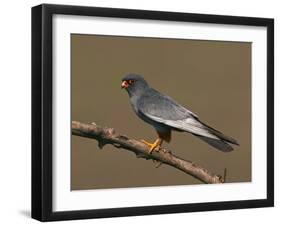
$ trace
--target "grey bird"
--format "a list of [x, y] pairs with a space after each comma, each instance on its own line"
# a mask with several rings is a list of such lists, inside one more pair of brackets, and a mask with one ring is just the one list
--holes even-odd
[[149, 86], [149, 85], [142, 76], [135, 74], [127, 74], [122, 80], [122, 88], [126, 89], [129, 95], [131, 104], [135, 113], [144, 121], [154, 127], [158, 135], [158, 137], [154, 143], [150, 143], [144, 140], [141, 141], [150, 147], [150, 153], [154, 150], [158, 149], [162, 144], [163, 141], [170, 142], [171, 140], [171, 131], [188, 132], [206, 142], [210, 145], [221, 151], [226, 152], [232, 151], [233, 147], [229, 144], [239, 145], [237, 141], [200, 121], [198, 116], [178, 103], [170, 97], [159, 92]]

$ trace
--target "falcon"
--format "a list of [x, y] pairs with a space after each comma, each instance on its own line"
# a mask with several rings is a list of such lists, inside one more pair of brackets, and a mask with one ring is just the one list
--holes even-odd
[[149, 86], [149, 85], [142, 76], [135, 74], [127, 74], [122, 80], [121, 88], [122, 87], [128, 92], [131, 104], [135, 113], [145, 122], [153, 126], [158, 134], [158, 138], [152, 143], [142, 140], [149, 148], [150, 153], [154, 150], [156, 150], [161, 147], [163, 141], [170, 142], [171, 140], [171, 131], [177, 131], [190, 133], [200, 139], [217, 149], [224, 152], [228, 152], [233, 150], [232, 144], [239, 145], [237, 141], [229, 136], [226, 135], [200, 121], [197, 115], [178, 103], [170, 97], [161, 93]]

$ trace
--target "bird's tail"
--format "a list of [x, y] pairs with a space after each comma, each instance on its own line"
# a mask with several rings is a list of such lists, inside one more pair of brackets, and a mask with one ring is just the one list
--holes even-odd
[[206, 130], [207, 128], [208, 132], [214, 135], [220, 139], [214, 139], [207, 137], [194, 134], [196, 136], [205, 142], [219, 150], [223, 151], [224, 152], [229, 152], [233, 150], [233, 147], [229, 144], [233, 144], [238, 145], [240, 144], [233, 138], [224, 134], [217, 130], [207, 125], [200, 121], [205, 128]]
[[193, 134], [205, 142], [219, 150], [225, 152], [229, 152], [233, 150], [233, 147], [229, 144], [226, 142], [222, 140], [218, 140], [207, 137], [202, 136]]

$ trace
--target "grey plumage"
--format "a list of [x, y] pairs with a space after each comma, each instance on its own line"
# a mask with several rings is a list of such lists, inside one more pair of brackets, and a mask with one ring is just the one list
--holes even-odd
[[140, 118], [154, 127], [159, 134], [170, 133], [172, 130], [189, 132], [217, 149], [226, 152], [233, 150], [232, 146], [229, 144], [234, 144], [238, 145], [238, 142], [234, 139], [212, 128], [199, 120], [198, 116], [178, 103], [170, 97], [160, 93], [156, 90], [150, 87], [146, 81], [139, 75], [134, 74], [130, 74], [125, 76], [122, 81], [128, 81], [131, 83], [126, 89], [130, 97], [131, 104], [135, 112]]

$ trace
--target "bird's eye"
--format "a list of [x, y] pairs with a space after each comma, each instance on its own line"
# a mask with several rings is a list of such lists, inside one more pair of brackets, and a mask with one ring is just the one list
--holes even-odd
[[128, 80], [129, 85], [131, 85], [136, 81], [133, 80]]

